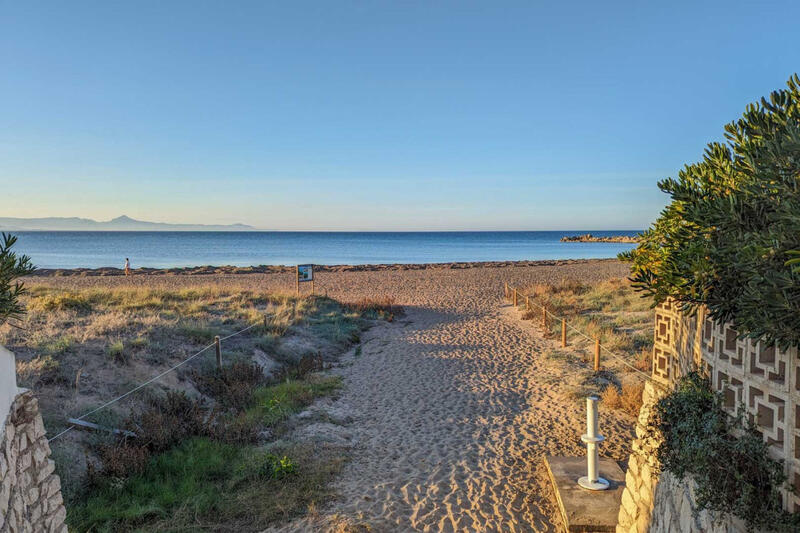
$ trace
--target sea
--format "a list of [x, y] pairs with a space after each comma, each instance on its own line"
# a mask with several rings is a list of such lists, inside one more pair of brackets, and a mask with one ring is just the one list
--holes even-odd
[[610, 258], [636, 245], [620, 243], [562, 243], [560, 237], [591, 233], [597, 236], [632, 235], [637, 231], [613, 231], [578, 230], [574, 231], [491, 231], [469, 232], [278, 232], [272, 231], [200, 232], [112, 232], [54, 231], [13, 232], [19, 237], [13, 251], [29, 255], [36, 267], [52, 269], [123, 267], [126, 257], [130, 258], [132, 268], [142, 267], [161, 268], [234, 265], [239, 266], [314, 264], [330, 265], [443, 263], [456, 262]]

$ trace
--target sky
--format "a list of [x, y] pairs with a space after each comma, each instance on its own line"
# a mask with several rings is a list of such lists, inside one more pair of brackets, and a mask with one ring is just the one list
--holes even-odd
[[722, 139], [723, 125], [739, 116], [747, 104], [781, 87], [800, 66], [800, 2], [719, 2], [360, 1], [227, 2], [192, 1], [0, 2], [0, 197], [0, 217], [78, 216], [106, 220], [123, 214], [150, 221], [221, 224], [239, 222], [274, 230], [498, 230], [641, 229], [652, 223], [667, 200], [655, 183], [702, 157], [706, 143]]

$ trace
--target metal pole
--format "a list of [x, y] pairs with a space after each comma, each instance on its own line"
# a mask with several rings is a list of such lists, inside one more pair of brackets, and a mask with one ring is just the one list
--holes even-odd
[[587, 433], [581, 436], [581, 440], [587, 444], [587, 476], [581, 477], [578, 481], [579, 486], [591, 490], [605, 490], [609, 488], [609, 482], [598, 475], [598, 463], [599, 457], [598, 448], [598, 444], [604, 440], [604, 436], [598, 434], [598, 417], [597, 404], [599, 397], [595, 395], [587, 397]]
[[222, 367], [222, 360], [221, 351], [220, 338], [219, 336], [215, 336], [214, 341], [216, 354], [216, 358], [218, 369], [222, 370], [221, 369]]

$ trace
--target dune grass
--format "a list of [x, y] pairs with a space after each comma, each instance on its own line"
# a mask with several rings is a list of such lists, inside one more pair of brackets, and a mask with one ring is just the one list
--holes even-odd
[[[537, 305], [546, 307], [549, 313], [545, 333], [552, 338], [560, 338], [561, 322], [557, 317], [564, 317], [570, 325], [593, 339], [599, 338], [603, 346], [620, 355], [624, 355], [628, 361], [648, 373], [649, 354], [653, 344], [653, 325], [654, 313], [649, 300], [636, 293], [627, 280], [615, 279], [595, 284], [584, 284], [577, 282], [566, 282], [556, 285], [535, 285], [525, 291]], [[581, 349], [592, 343], [572, 330], [567, 330], [570, 344]], [[525, 314], [525, 318], [541, 322], [541, 312], [537, 307]]]
[[[529, 296], [533, 304], [531, 310], [524, 312], [523, 317], [543, 326], [544, 335], [560, 342], [562, 317], [571, 327], [581, 331], [587, 338], [568, 328], [568, 347], [550, 350], [546, 355], [550, 359], [578, 371], [568, 379], [574, 382], [575, 398], [581, 398], [590, 392], [601, 392], [605, 405], [633, 414], [637, 413], [641, 403], [642, 377], [651, 371], [654, 313], [649, 300], [637, 294], [626, 279], [615, 279], [591, 284], [569, 281], [554, 285], [535, 285], [524, 289], [523, 293]], [[601, 349], [601, 373], [594, 376], [590, 370], [594, 351], [594, 339], [600, 339], [601, 345], [615, 355]], [[547, 323], [543, 322], [541, 309], [537, 306], [544, 306], [548, 312]], [[524, 309], [525, 303], [523, 299], [518, 302]]]

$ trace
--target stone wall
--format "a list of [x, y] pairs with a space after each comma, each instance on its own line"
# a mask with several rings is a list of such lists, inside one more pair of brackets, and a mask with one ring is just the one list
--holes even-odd
[[[5, 420], [0, 429], [0, 533], [31, 532], [66, 532], [65, 518], [66, 514], [62, 499], [59, 477], [54, 472], [54, 464], [50, 458], [50, 449], [36, 399], [31, 392], [15, 388], [17, 380], [13, 379], [14, 396], [6, 411], [0, 414]], [[8, 390], [2, 390], [0, 398], [7, 396]], [[10, 353], [4, 350], [0, 357]]]
[[659, 475], [655, 452], [659, 442], [648, 437], [645, 429], [653, 407], [667, 390], [656, 383], [650, 381], [645, 385], [642, 407], [635, 427], [636, 437], [633, 442], [625, 481], [626, 486], [623, 492], [617, 528], [617, 533], [668, 533], [672, 532], [695, 533], [745, 533], [747, 529], [742, 521], [731, 517], [715, 517], [706, 511], [697, 512], [694, 481], [690, 478], [679, 480], [667, 471]]
[[659, 443], [647, 438], [645, 429], [653, 407], [663, 393], [652, 381], [647, 381], [643, 393], [643, 402], [635, 428], [636, 437], [632, 444], [632, 452], [629, 458], [628, 469], [626, 473], [625, 486], [622, 496], [617, 529], [617, 533], [642, 533], [647, 532], [650, 526], [654, 505], [654, 494], [657, 483], [655, 451]]
[[4, 426], [7, 415], [13, 402], [19, 391], [16, 382], [15, 355], [2, 346], [0, 346], [0, 432]]
[[690, 532], [695, 533], [745, 533], [749, 531], [743, 521], [731, 516], [715, 516], [705, 510], [698, 512], [695, 494], [696, 488], [695, 482], [690, 478], [679, 480], [666, 471], [659, 478], [655, 491], [651, 522], [649, 528], [649, 532], [654, 533]]

